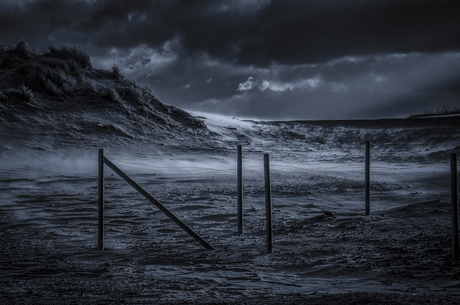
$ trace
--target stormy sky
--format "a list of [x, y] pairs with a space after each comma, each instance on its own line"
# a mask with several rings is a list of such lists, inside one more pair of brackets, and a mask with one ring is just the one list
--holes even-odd
[[460, 106], [460, 1], [452, 0], [182, 0], [0, 0], [0, 44], [12, 45], [22, 38], [39, 51], [49, 45], [70, 45], [86, 51], [96, 68], [110, 68], [114, 63], [119, 65], [125, 75], [143, 84], [150, 84], [155, 95], [164, 102], [186, 109], [220, 113], [234, 116], [267, 119], [330, 119], [403, 117], [419, 111], [443, 105]]

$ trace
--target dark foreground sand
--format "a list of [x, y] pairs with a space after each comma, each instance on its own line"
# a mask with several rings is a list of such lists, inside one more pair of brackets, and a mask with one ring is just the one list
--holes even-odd
[[[258, 125], [252, 122], [237, 121], [235, 126], [214, 127], [230, 148], [201, 151], [140, 148], [131, 154], [120, 153], [118, 149], [106, 149], [107, 155], [215, 247], [216, 251], [207, 251], [108, 169], [106, 173], [106, 251], [97, 251], [97, 211], [96, 150], [89, 150], [79, 159], [73, 156], [70, 161], [59, 152], [59, 159], [47, 158], [58, 152], [40, 152], [33, 161], [21, 166], [15, 158], [4, 159], [0, 179], [0, 301], [4, 304], [270, 304], [460, 304], [460, 262], [452, 260], [452, 236], [450, 206], [450, 179], [448, 155], [459, 138], [457, 127], [447, 127], [437, 137], [432, 127], [359, 128], [347, 126], [319, 127], [291, 123]], [[272, 184], [274, 239], [273, 254], [266, 253], [262, 153], [268, 151], [272, 159]], [[235, 165], [235, 156], [231, 148], [240, 138], [245, 138], [244, 179], [244, 235], [237, 235]], [[372, 168], [371, 216], [364, 216], [362, 146], [361, 137], [372, 137], [374, 150]]]

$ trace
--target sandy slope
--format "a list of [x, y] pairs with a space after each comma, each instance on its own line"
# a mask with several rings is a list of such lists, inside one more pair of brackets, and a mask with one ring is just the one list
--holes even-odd
[[[72, 153], [68, 150], [32, 151], [34, 162], [26, 157], [31, 151], [8, 151], [3, 153], [0, 181], [1, 240], [0, 295], [6, 303], [23, 303], [78, 302], [172, 303], [293, 304], [454, 304], [460, 302], [460, 263], [451, 259], [451, 221], [449, 197], [450, 188], [448, 154], [458, 149], [460, 133], [457, 120], [427, 121], [347, 122], [254, 122], [197, 113], [205, 118], [206, 124], [220, 139], [219, 145], [193, 149], [174, 146], [139, 146], [129, 152], [126, 148], [107, 147], [106, 154], [214, 246], [216, 251], [205, 250], [119, 178], [107, 169], [106, 188], [106, 251], [97, 251], [97, 216], [96, 150], [83, 150]], [[272, 186], [274, 229], [274, 253], [266, 254], [262, 153], [269, 152], [272, 162]], [[236, 218], [235, 147], [236, 143], [244, 143], [244, 235], [238, 236]], [[370, 138], [373, 146], [371, 216], [364, 216], [363, 189], [363, 140]]]
[[115, 65], [110, 71], [93, 68], [88, 55], [74, 48], [64, 47], [50, 47], [46, 50], [38, 53], [28, 47], [27, 43], [21, 41], [13, 47], [0, 47], [0, 151], [26, 147], [34, 149], [49, 151], [64, 147], [82, 147], [129, 146], [145, 144], [193, 146], [209, 140], [208, 130], [202, 122], [183, 110], [163, 103], [153, 95], [150, 88], [138, 85], [135, 81], [125, 78]]

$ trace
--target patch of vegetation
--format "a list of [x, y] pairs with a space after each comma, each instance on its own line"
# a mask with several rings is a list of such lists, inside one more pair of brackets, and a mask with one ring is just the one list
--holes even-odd
[[30, 102], [36, 101], [33, 93], [28, 87], [23, 84], [17, 88], [21, 97]]
[[127, 101], [131, 100], [140, 105], [143, 105], [147, 103], [145, 98], [142, 95], [138, 89], [132, 86], [120, 86], [122, 87], [117, 87], [116, 90], [121, 98], [122, 98]]
[[152, 95], [152, 89], [150, 85], [146, 85], [143, 87], [139, 87], [140, 91], [141, 89], [142, 94], [147, 95]]
[[77, 86], [79, 76], [75, 76], [68, 72], [68, 69], [57, 67], [54, 68], [40, 62], [34, 62], [34, 63], [23, 65], [20, 69], [20, 79], [23, 79], [28, 86], [37, 90], [44, 90], [54, 95], [59, 95], [63, 92], [72, 92]]
[[8, 101], [8, 97], [2, 92], [0, 90], [0, 102], [6, 102]]
[[36, 53], [24, 40], [20, 40], [18, 43], [12, 46], [3, 47], [2, 45], [0, 48], [0, 68], [2, 68], [10, 66], [17, 62], [34, 57]]
[[88, 54], [73, 47], [61, 46], [50, 46], [42, 52], [35, 52], [25, 41], [19, 41], [16, 45], [9, 47], [0, 46], [0, 68], [2, 72], [0, 76], [0, 90], [19, 88], [8, 92], [16, 93], [0, 96], [1, 101], [14, 102], [14, 97], [26, 99], [30, 101], [34, 101], [34, 94], [45, 100], [49, 97], [56, 96], [65, 104], [69, 99], [73, 102], [78, 101], [81, 96], [83, 102], [90, 100], [99, 100], [104, 102], [96, 104], [101, 105], [105, 103], [111, 107], [120, 107], [123, 111], [147, 116], [151, 119], [165, 115], [170, 117], [175, 121], [191, 128], [203, 128], [203, 124], [185, 112], [174, 107], [163, 104], [153, 95], [151, 86], [141, 86], [136, 81], [128, 79], [123, 75], [120, 67], [115, 63], [110, 70], [96, 69], [92, 67]]
[[53, 95], [58, 96], [62, 94], [62, 90], [55, 84], [49, 79], [45, 78], [41, 78], [43, 87], [47, 92], [52, 94]]
[[443, 115], [447, 115], [460, 114], [460, 107], [448, 105], [441, 105], [443, 106], [439, 106], [432, 108], [428, 109], [417, 112], [410, 115], [409, 118], [423, 117], [428, 116], [433, 116], [438, 115], [442, 116]]
[[58, 47], [50, 46], [44, 53], [39, 54], [29, 47], [27, 43], [23, 41], [19, 41], [16, 45], [9, 47], [0, 46], [0, 68], [5, 68], [10, 70], [10, 75], [2, 80], [2, 87], [7, 87], [12, 88], [23, 85], [29, 88], [39, 91], [45, 91], [54, 95], [60, 95], [64, 92], [69, 93], [77, 89], [79, 84], [84, 82], [85, 78], [85, 71], [91, 71], [92, 67], [89, 57], [85, 52], [78, 50], [74, 47], [68, 47], [62, 46]]
[[81, 68], [86, 69], [92, 69], [92, 65], [88, 54], [74, 47], [61, 46], [58, 47], [54, 46], [48, 46], [48, 50], [43, 55], [57, 58], [69, 61], [72, 60]]
[[[5, 80], [2, 87], [14, 88], [18, 86], [23, 85], [36, 91], [44, 91], [54, 96], [58, 96], [79, 90], [85, 94], [95, 94], [113, 101], [119, 102], [128, 99], [143, 105], [147, 104], [154, 100], [160, 102], [152, 95], [150, 86], [140, 86], [135, 81], [127, 79], [121, 72], [120, 66], [114, 64], [110, 70], [97, 70], [92, 67], [88, 54], [73, 47], [61, 46], [50, 46], [40, 54], [31, 49], [25, 41], [19, 41], [16, 45], [9, 47], [0, 46], [0, 68], [14, 69], [19, 68], [12, 76]], [[115, 80], [112, 86], [104, 82], [99, 81], [105, 77]], [[111, 87], [117, 89], [109, 89]]]
[[103, 95], [108, 99], [114, 102], [116, 102], [122, 104], [123, 104], [123, 102], [120, 96], [116, 90], [110, 87], [108, 87], [103, 90]]
[[12, 57], [15, 57], [19, 59], [27, 59], [32, 57], [36, 55], [36, 53], [28, 44], [28, 43], [23, 40], [19, 40], [16, 45], [3, 48], [3, 52], [4, 52]]
[[112, 77], [118, 80], [122, 80], [124, 77], [121, 72], [120, 69], [120, 67], [118, 65], [114, 64], [111, 69], [111, 71]]
[[14, 57], [6, 52], [2, 52], [0, 51], [1, 52], [0, 57], [0, 68], [8, 67], [13, 65], [15, 61]]
[[82, 90], [86, 93], [97, 93], [98, 91], [98, 86], [96, 82], [92, 79], [85, 79], [83, 82], [82, 86]]

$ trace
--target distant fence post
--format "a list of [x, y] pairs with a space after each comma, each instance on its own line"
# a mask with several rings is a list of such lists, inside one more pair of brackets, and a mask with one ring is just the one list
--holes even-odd
[[99, 148], [98, 155], [98, 250], [104, 250], [104, 150]]
[[457, 154], [453, 153], [451, 155], [451, 196], [452, 218], [452, 229], [453, 235], [452, 233], [453, 249], [453, 259], [458, 261], [460, 252], [459, 245], [458, 222], [458, 192], [457, 169]]
[[365, 215], [370, 215], [370, 140], [366, 140], [365, 157]]
[[267, 252], [272, 254], [273, 250], [273, 246], [272, 211], [271, 189], [270, 182], [270, 171], [269, 158], [269, 154], [264, 154], [264, 166], [265, 188], [265, 193], [266, 213], [267, 247]]
[[238, 221], [238, 234], [243, 234], [243, 192], [242, 171], [242, 145], [237, 145], [237, 189]]

